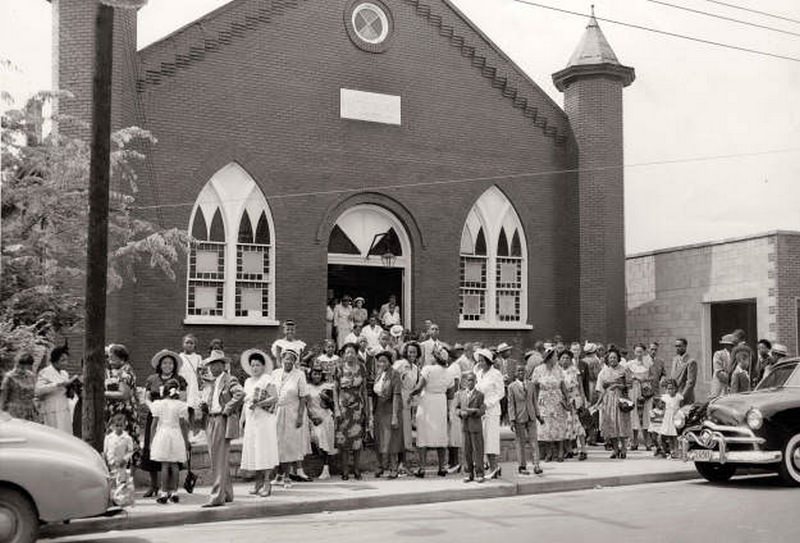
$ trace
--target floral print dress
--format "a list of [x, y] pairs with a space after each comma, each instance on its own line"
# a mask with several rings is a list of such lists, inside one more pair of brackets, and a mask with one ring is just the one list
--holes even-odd
[[136, 377], [130, 365], [126, 364], [120, 368], [107, 370], [105, 384], [106, 390], [118, 391], [122, 383], [129, 387], [131, 394], [127, 400], [106, 398], [105, 407], [105, 414], [106, 428], [108, 432], [110, 419], [117, 414], [123, 414], [126, 421], [126, 430], [133, 440], [134, 446], [134, 463], [138, 462], [139, 457], [140, 441], [139, 405], [136, 387]]
[[568, 439], [573, 439], [586, 436], [585, 430], [581, 423], [577, 414], [577, 410], [585, 407], [585, 401], [581, 389], [581, 374], [574, 364], [564, 370], [564, 380], [567, 391], [569, 401], [575, 409], [568, 413]]
[[30, 371], [20, 369], [16, 369], [6, 374], [2, 381], [0, 388], [3, 392], [5, 396], [5, 400], [4, 405], [0, 405], [0, 409], [4, 409], [13, 417], [20, 419], [41, 423], [42, 420], [34, 400], [35, 393], [36, 377], [34, 373]]
[[363, 446], [363, 441], [365, 436], [366, 424], [367, 372], [363, 363], [359, 363], [354, 367], [344, 362], [336, 373], [336, 381], [339, 391], [339, 399], [341, 418], [336, 431], [336, 443], [339, 448], [345, 450], [360, 450]]
[[563, 370], [558, 365], [549, 370], [546, 364], [541, 364], [535, 368], [532, 377], [532, 382], [539, 385], [538, 401], [540, 414], [545, 423], [538, 425], [538, 437], [540, 441], [549, 442], [554, 442], [568, 439], [569, 433], [568, 415], [562, 403], [565, 399], [562, 393], [561, 385], [565, 378]]

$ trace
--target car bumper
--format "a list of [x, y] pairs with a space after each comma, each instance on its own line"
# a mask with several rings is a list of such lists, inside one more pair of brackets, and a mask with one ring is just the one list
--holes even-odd
[[687, 461], [724, 464], [725, 463], [758, 464], [770, 464], [779, 463], [782, 459], [782, 453], [779, 451], [716, 451], [704, 449], [688, 450], [683, 458]]

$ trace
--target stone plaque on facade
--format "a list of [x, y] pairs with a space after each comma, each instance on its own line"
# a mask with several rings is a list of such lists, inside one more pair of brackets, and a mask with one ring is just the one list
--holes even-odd
[[401, 97], [399, 96], [375, 93], [342, 88], [340, 92], [340, 118], [387, 124], [401, 125]]

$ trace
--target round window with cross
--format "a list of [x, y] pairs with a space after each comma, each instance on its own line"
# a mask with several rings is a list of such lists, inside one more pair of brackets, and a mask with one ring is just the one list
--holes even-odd
[[386, 39], [389, 33], [389, 19], [383, 9], [374, 3], [361, 3], [352, 11], [352, 25], [355, 32], [360, 39], [370, 44], [380, 44]]

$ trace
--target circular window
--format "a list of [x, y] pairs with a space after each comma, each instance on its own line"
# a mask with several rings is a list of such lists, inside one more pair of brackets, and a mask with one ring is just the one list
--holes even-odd
[[369, 44], [378, 44], [384, 41], [388, 35], [389, 31], [389, 21], [385, 12], [378, 5], [371, 3], [364, 3], [357, 6], [352, 13], [352, 25], [358, 37]]
[[373, 53], [382, 53], [390, 47], [394, 33], [394, 22], [391, 12], [383, 0], [349, 0], [345, 8], [344, 19], [346, 30], [352, 42], [362, 50]]

